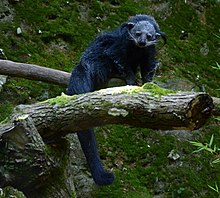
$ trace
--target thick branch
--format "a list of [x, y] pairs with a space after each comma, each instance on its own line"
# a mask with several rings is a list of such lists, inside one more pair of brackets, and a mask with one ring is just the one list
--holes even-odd
[[171, 94], [160, 97], [149, 92], [141, 87], [131, 86], [124, 86], [126, 87], [111, 88], [81, 95], [69, 96], [64, 95], [39, 103], [31, 105], [21, 105], [17, 107], [12, 115], [12, 124], [0, 127], [0, 134], [12, 127], [21, 119], [30, 119], [33, 121], [34, 125], [43, 138], [44, 139], [54, 139], [72, 132], [109, 124], [125, 124], [138, 127], [143, 127], [155, 129], [188, 129], [192, 130], [201, 127], [209, 116], [213, 108], [212, 98], [208, 95], [203, 93], [183, 93]]
[[66, 87], [68, 83], [68, 81], [70, 77], [70, 73], [49, 68], [43, 67], [37, 65], [21, 63], [18, 63], [6, 60], [0, 60], [0, 74], [12, 76], [17, 77], [25, 78], [27, 79], [41, 81], [54, 84], [60, 85]]

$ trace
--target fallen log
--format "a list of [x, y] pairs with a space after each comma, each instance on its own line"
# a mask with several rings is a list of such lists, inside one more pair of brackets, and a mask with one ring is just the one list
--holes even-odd
[[115, 88], [110, 88], [90, 93], [80, 95], [68, 96], [64, 94], [55, 98], [42, 102], [31, 105], [20, 105], [15, 108], [15, 110], [11, 116], [10, 123], [2, 126], [0, 126], [0, 134], [4, 134], [4, 132], [14, 127], [19, 120], [30, 119], [43, 139], [51, 139], [58, 138], [72, 132], [109, 124], [125, 124], [137, 127], [144, 127], [154, 129], [170, 130], [177, 129], [181, 129], [192, 130], [197, 129], [202, 126], [210, 115], [213, 108], [212, 98], [208, 94], [200, 93], [181, 93], [162, 95], [158, 95], [156, 92], [152, 93], [151, 90], [156, 90], [160, 92], [165, 90], [152, 83], [146, 83], [143, 87], [133, 86], [127, 86]]

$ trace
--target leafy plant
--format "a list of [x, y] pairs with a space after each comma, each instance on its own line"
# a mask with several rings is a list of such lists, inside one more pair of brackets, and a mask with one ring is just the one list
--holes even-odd
[[213, 190], [219, 194], [220, 194], [219, 188], [216, 182], [215, 183], [215, 187], [214, 187], [210, 185], [208, 185], [209, 188]]
[[198, 148], [198, 150], [193, 151], [195, 152], [199, 152], [204, 150], [209, 152], [213, 154], [214, 153], [215, 153], [220, 150], [220, 148], [219, 148], [215, 145], [213, 145], [214, 135], [212, 134], [211, 138], [209, 142], [209, 143], [202, 144], [204, 143], [198, 142], [190, 141], [190, 143]]
[[[207, 151], [217, 156], [219, 155], [220, 148], [218, 147], [214, 144], [213, 145], [214, 140], [214, 136], [213, 133], [210, 139], [209, 143], [204, 143], [204, 144], [200, 142], [198, 142], [190, 141], [190, 143], [198, 148], [198, 149], [194, 151], [194, 153], [196, 152]], [[214, 187], [208, 184], [208, 187], [219, 194], [220, 194], [220, 191], [217, 183], [215, 181], [215, 185]], [[218, 158], [212, 161], [211, 164], [215, 164], [220, 163], [220, 159], [218, 156]]]
[[217, 61], [215, 66], [211, 66], [215, 69], [220, 69], [220, 65]]

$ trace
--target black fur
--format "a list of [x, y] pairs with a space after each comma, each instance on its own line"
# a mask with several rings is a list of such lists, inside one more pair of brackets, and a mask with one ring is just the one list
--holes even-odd
[[[161, 32], [158, 25], [153, 17], [146, 15], [136, 15], [123, 24], [117, 29], [111, 32], [104, 33], [98, 36], [88, 47], [85, 51], [78, 65], [73, 69], [69, 84], [67, 94], [71, 95], [84, 93], [93, 91], [106, 86], [109, 80], [114, 77], [117, 77], [125, 80], [128, 85], [136, 85], [136, 79], [135, 75], [137, 71], [137, 67], [140, 66], [142, 79], [143, 83], [152, 81], [153, 76], [156, 68], [155, 51], [155, 45], [161, 36], [166, 44], [166, 38], [165, 33]], [[77, 132], [81, 145], [91, 171], [92, 176], [96, 184], [101, 185], [107, 185], [112, 183], [114, 179], [114, 175], [105, 171], [100, 160], [97, 148], [95, 135], [93, 129], [88, 129], [90, 130]]]

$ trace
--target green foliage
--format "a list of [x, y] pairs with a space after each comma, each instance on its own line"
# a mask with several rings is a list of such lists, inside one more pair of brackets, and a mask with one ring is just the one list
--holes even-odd
[[0, 103], [0, 125], [2, 120], [3, 122], [9, 115], [13, 108], [13, 106], [10, 102], [6, 101], [2, 102], [4, 103]]
[[216, 65], [212, 67], [215, 69], [220, 70], [220, 64], [216, 62]]
[[[158, 138], [154, 139], [158, 134], [156, 134], [151, 130], [145, 129], [141, 129], [118, 126], [110, 126], [106, 127], [97, 129], [98, 138], [98, 142], [103, 142], [100, 144], [101, 152], [101, 157], [105, 161], [111, 166], [114, 165], [114, 170], [116, 174], [116, 181], [110, 186], [101, 188], [97, 193], [96, 191], [96, 196], [99, 197], [110, 195], [110, 197], [150, 197], [150, 191], [149, 187], [153, 185], [152, 181], [157, 177], [164, 179], [165, 177], [165, 172], [161, 171], [161, 166], [159, 165], [161, 162], [166, 163], [168, 162], [167, 157], [167, 153], [171, 150], [174, 143], [170, 143], [174, 140], [171, 136], [169, 143], [165, 143], [165, 136], [159, 140]], [[163, 152], [158, 150], [159, 145], [163, 146]], [[151, 161], [152, 157], [154, 160]]]
[[[99, 146], [101, 150], [101, 157], [105, 164], [116, 173], [116, 180], [111, 186], [99, 188], [95, 193], [95, 197], [106, 197], [104, 196], [116, 197], [120, 194], [120, 197], [132, 197], [132, 195], [137, 197], [141, 192], [145, 192], [144, 196], [158, 194], [162, 193], [166, 197], [191, 197], [196, 194], [196, 196], [205, 198], [208, 194], [211, 197], [215, 197], [215, 191], [208, 187], [209, 181], [219, 181], [219, 166], [215, 161], [218, 157], [219, 152], [215, 142], [219, 142], [220, 132], [218, 126], [209, 125], [209, 127], [202, 130], [200, 130], [200, 134], [204, 134], [208, 135], [210, 128], [216, 134], [216, 138], [211, 138], [208, 143], [203, 145], [208, 147], [215, 151], [215, 155], [210, 155], [209, 149], [207, 152], [193, 152], [194, 146], [191, 147], [188, 141], [179, 140], [175, 137], [171, 135], [163, 135], [152, 130], [119, 126], [110, 126], [97, 129], [96, 132], [98, 138]], [[171, 150], [174, 150], [180, 154], [180, 159], [176, 160], [169, 159], [168, 156]], [[205, 190], [205, 195], [203, 194]]]
[[[175, 4], [173, 1], [173, 9], [175, 9], [175, 15], [174, 13], [167, 18], [168, 23], [163, 25], [166, 25], [165, 29], [167, 29], [169, 47], [167, 52], [172, 59], [173, 63], [166, 65], [171, 69], [178, 70], [177, 73], [186, 77], [197, 84], [201, 88], [203, 84], [207, 86], [207, 91], [214, 95], [219, 96], [219, 93], [215, 92], [214, 88], [220, 86], [219, 82], [220, 74], [213, 71], [211, 65], [219, 56], [218, 52], [215, 47], [219, 47], [219, 41], [214, 35], [219, 33], [219, 26], [207, 26], [206, 23], [212, 24], [217, 22], [215, 17], [220, 17], [220, 14], [213, 11], [219, 6], [214, 6], [210, 3], [206, 8], [206, 14], [204, 17], [208, 17], [207, 22], [203, 23], [203, 19], [198, 16], [191, 4], [184, 3], [184, 1], [175, 1]], [[186, 34], [186, 38], [181, 38], [182, 32]], [[196, 77], [200, 77], [198, 81], [196, 81]], [[164, 70], [167, 70], [167, 67], [164, 67]], [[175, 30], [171, 28], [175, 26]], [[209, 14], [212, 16], [211, 18]]]
[[4, 187], [6, 188], [1, 189], [3, 188], [0, 188], [0, 197], [3, 198], [10, 198], [8, 197], [12, 198], [10, 197], [21, 198], [26, 198], [26, 196], [21, 192], [11, 187]]
[[196, 142], [190, 141], [190, 143], [198, 148], [199, 149], [194, 152], [199, 152], [204, 150], [209, 152], [213, 154], [214, 153], [215, 153], [220, 150], [220, 148], [219, 148], [215, 145], [213, 145], [214, 135], [212, 134], [211, 138], [209, 142], [210, 143], [206, 143], [204, 144], [200, 142]]
[[[190, 143], [198, 148], [199, 149], [193, 152], [197, 152], [206, 151], [214, 155], [215, 156], [215, 160], [214, 160], [210, 163], [213, 165], [220, 163], [220, 158], [218, 157], [220, 153], [220, 148], [215, 145], [215, 143], [213, 146], [214, 137], [213, 133], [210, 139], [209, 143], [206, 143], [204, 144], [200, 142], [195, 142], [191, 141]], [[214, 187], [208, 184], [208, 187], [220, 195], [220, 193], [219, 188], [217, 183], [215, 181], [215, 185]]]
[[220, 193], [217, 183], [215, 181], [215, 186], [214, 187], [210, 185], [208, 185], [210, 189], [211, 189], [217, 193], [220, 194]]

